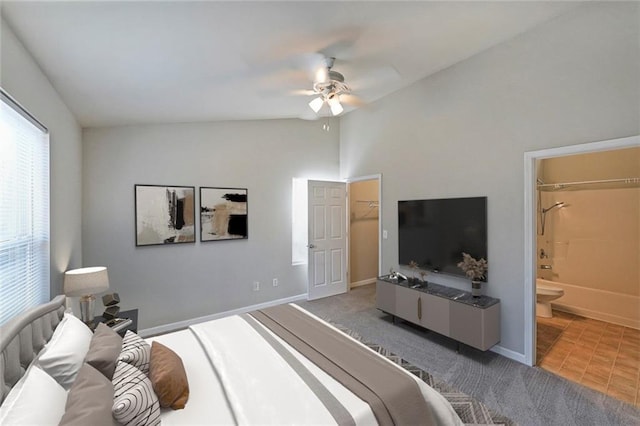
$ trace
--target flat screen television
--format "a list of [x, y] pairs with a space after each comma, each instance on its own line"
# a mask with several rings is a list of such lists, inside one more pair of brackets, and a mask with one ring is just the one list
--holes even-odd
[[476, 259], [487, 258], [487, 197], [475, 197], [471, 198], [459, 198], [398, 201], [399, 247], [399, 264], [408, 266], [411, 261], [416, 261], [421, 269], [461, 276], [466, 276], [456, 264], [462, 260], [462, 253], [466, 252]]

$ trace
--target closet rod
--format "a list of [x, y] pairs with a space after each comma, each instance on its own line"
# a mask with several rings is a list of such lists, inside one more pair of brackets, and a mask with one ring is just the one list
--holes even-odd
[[368, 204], [370, 208], [377, 207], [378, 207], [379, 203], [378, 201], [372, 200], [356, 200], [356, 203], [366, 203]]
[[610, 184], [614, 183], [635, 184], [640, 184], [640, 177], [632, 177], [628, 178], [622, 178], [601, 180], [581, 181], [560, 183], [538, 184], [538, 188], [547, 188], [560, 189], [564, 188], [568, 186], [585, 185], [596, 184]]

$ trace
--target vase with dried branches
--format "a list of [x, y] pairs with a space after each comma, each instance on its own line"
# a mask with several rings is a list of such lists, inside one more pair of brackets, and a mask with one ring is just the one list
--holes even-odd
[[472, 295], [478, 298], [481, 294], [481, 288], [482, 282], [485, 282], [488, 269], [488, 263], [484, 258], [476, 259], [467, 253], [462, 252], [463, 260], [456, 265], [464, 271], [468, 278], [470, 278], [472, 286]]

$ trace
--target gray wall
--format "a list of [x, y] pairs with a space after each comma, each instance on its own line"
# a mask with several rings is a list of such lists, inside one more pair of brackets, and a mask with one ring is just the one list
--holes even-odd
[[[339, 139], [334, 125], [331, 133], [321, 132], [317, 123], [294, 120], [146, 126], [85, 130], [83, 150], [80, 145], [80, 130], [74, 118], [25, 49], [2, 21], [1, 84], [51, 129], [52, 223], [52, 294], [59, 292], [64, 269], [101, 264], [109, 266], [112, 288], [123, 296], [123, 308], [140, 307], [140, 326], [144, 328], [304, 293], [306, 268], [291, 266], [290, 203], [291, 177], [337, 178], [339, 157], [342, 178], [383, 173], [382, 214], [390, 238], [383, 241], [383, 270], [397, 266], [397, 230], [396, 203], [398, 199], [487, 195], [489, 199], [489, 294], [502, 298], [502, 346], [520, 354], [524, 351], [523, 332], [523, 152], [638, 134], [640, 113], [638, 3], [597, 4], [583, 6], [538, 28], [458, 64], [342, 119]], [[134, 248], [133, 187], [134, 183], [249, 187], [250, 240], [174, 246]], [[254, 279], [262, 282], [261, 292], [250, 291]], [[272, 277], [281, 280], [278, 288], [270, 287]]]
[[[139, 327], [147, 328], [294, 296], [306, 293], [306, 266], [291, 266], [291, 190], [293, 177], [336, 179], [339, 171], [339, 125], [335, 122], [330, 132], [322, 132], [320, 122], [296, 120], [270, 120], [188, 124], [137, 126], [84, 129], [83, 218], [83, 252], [85, 265], [106, 265], [109, 269], [111, 289], [120, 293], [122, 309], [139, 307]], [[249, 239], [245, 240], [159, 246], [135, 247], [134, 184], [149, 184], [248, 188]], [[261, 291], [254, 292], [251, 285], [256, 280], [261, 282]], [[279, 287], [272, 287], [272, 278], [279, 278]], [[198, 239], [199, 219], [196, 219]], [[196, 206], [199, 201], [196, 187]]]
[[33, 58], [16, 37], [5, 21], [1, 19], [0, 76], [0, 83], [5, 90], [44, 124], [50, 130], [50, 177], [51, 279], [51, 297], [62, 293], [62, 280], [64, 270], [82, 267], [81, 226], [81, 171], [82, 167], [81, 148], [81, 130], [74, 117]]
[[[488, 50], [390, 96], [369, 108], [349, 114], [341, 121], [341, 176], [346, 177], [383, 173], [383, 228], [388, 230], [389, 238], [383, 241], [383, 270], [398, 266], [397, 201], [403, 199], [479, 196], [488, 196], [489, 266], [487, 293], [502, 300], [502, 347], [520, 354], [524, 354], [524, 196], [524, 152], [640, 134], [640, 94], [639, 3], [598, 3], [580, 7], [530, 32]], [[468, 289], [468, 283], [458, 280], [453, 285]]]

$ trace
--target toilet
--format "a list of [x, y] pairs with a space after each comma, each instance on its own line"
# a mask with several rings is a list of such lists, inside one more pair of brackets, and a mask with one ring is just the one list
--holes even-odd
[[538, 317], [551, 318], [553, 317], [552, 313], [551, 302], [563, 296], [565, 291], [562, 288], [554, 286], [553, 282], [541, 279], [536, 279], [536, 314]]

